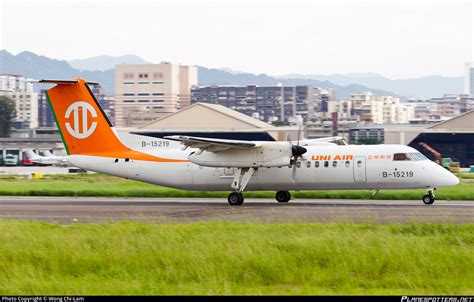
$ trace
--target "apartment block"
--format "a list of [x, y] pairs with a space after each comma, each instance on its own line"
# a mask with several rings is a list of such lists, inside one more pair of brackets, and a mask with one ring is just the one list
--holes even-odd
[[296, 116], [301, 116], [305, 122], [315, 115], [316, 111], [320, 108], [320, 89], [310, 86], [258, 86], [254, 85], [240, 86], [222, 86], [215, 85], [211, 86], [197, 87], [192, 89], [191, 98], [191, 103], [199, 103], [197, 102], [216, 104], [222, 105], [266, 122], [274, 122], [278, 121], [288, 123], [290, 118]]
[[198, 78], [196, 66], [183, 66], [167, 63], [161, 63], [159, 64], [135, 64], [117, 65], [115, 69], [115, 122], [118, 127], [136, 127], [167, 115], [187, 106], [191, 103], [191, 87], [197, 85]]
[[414, 106], [407, 104], [401, 104], [399, 98], [391, 96], [375, 96], [370, 92], [366, 92], [359, 94], [351, 94], [349, 98], [351, 114], [352, 116], [357, 118], [362, 124], [404, 124], [408, 123], [410, 119], [414, 118]]
[[447, 94], [441, 97], [435, 97], [427, 99], [412, 99], [407, 102], [414, 107], [415, 113], [415, 119], [410, 122], [412, 122], [429, 124], [442, 121], [469, 111], [474, 110], [474, 96], [467, 94]]
[[17, 128], [27, 128], [32, 129], [38, 127], [38, 97], [37, 93], [33, 91], [32, 79], [24, 77], [20, 75], [10, 74], [0, 74], [0, 95], [9, 97], [14, 100], [17, 114], [14, 120], [14, 126]]

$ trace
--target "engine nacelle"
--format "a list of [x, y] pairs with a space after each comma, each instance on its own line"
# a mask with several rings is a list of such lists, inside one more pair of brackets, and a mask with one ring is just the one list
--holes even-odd
[[239, 168], [252, 167], [256, 168], [261, 167], [277, 167], [290, 165], [292, 154], [291, 144], [288, 142], [259, 142], [259, 147], [251, 149], [231, 149], [218, 152], [210, 152], [206, 151], [200, 152], [193, 152], [187, 157], [190, 161], [198, 165], [210, 167], [237, 167]]

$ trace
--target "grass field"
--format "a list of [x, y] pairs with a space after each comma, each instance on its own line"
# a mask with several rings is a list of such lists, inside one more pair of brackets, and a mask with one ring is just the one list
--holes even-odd
[[152, 224], [125, 222], [117, 223], [64, 225], [34, 222], [0, 221], [0, 295], [107, 295], [137, 294], [141, 295], [168, 294], [384, 294], [405, 295], [474, 295], [474, 225], [418, 224], [406, 225], [281, 223], [277, 224], [212, 222], [185, 224]]
[[[56, 196], [107, 196], [130, 197], [213, 197], [226, 198], [229, 192], [201, 192], [177, 190], [143, 183], [99, 174], [89, 174], [85, 175], [73, 175], [49, 176], [44, 179], [23, 179], [16, 177], [0, 177], [0, 195]], [[339, 190], [332, 191], [327, 190], [323, 191], [308, 191], [292, 192], [293, 198], [319, 198], [358, 199], [410, 199], [419, 200], [427, 192], [424, 190], [403, 190], [395, 191], [391, 190], [381, 191], [373, 197], [370, 191], [366, 190], [343, 191]], [[438, 200], [474, 200], [474, 183], [462, 183], [455, 187], [441, 188], [435, 192]], [[245, 197], [261, 197], [274, 198], [274, 192], [246, 192]]]

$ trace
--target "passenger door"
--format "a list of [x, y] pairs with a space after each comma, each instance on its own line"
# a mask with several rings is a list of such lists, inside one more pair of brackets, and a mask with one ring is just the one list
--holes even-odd
[[353, 169], [354, 182], [363, 183], [367, 182], [366, 173], [366, 157], [364, 156], [356, 156], [354, 160]]

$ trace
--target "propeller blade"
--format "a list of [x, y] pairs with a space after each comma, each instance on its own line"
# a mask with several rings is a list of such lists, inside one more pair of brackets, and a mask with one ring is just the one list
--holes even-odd
[[294, 158], [293, 160], [292, 158], [293, 164], [291, 177], [294, 183], [295, 181], [296, 183], [296, 166], [297, 158]]

